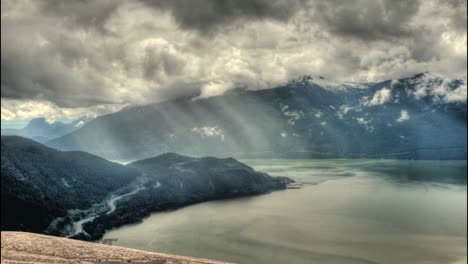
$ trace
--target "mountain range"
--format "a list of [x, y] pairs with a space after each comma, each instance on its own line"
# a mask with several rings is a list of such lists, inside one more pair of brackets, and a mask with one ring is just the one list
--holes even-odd
[[43, 143], [55, 138], [63, 136], [80, 128], [85, 124], [93, 119], [89, 117], [82, 117], [69, 123], [65, 123], [58, 121], [48, 122], [46, 118], [41, 117], [33, 119], [22, 129], [2, 129], [1, 132], [2, 135], [15, 135], [30, 138], [38, 142]]
[[127, 107], [118, 112], [96, 118], [75, 131], [47, 142], [46, 145], [62, 150], [79, 150], [89, 152], [109, 159], [130, 160], [146, 158], [169, 152], [195, 156], [212, 155], [220, 157], [248, 157], [315, 158], [388, 158], [413, 159], [466, 159], [467, 126], [466, 85], [462, 80], [450, 80], [427, 73], [422, 73], [409, 78], [372, 83], [359, 83], [333, 82], [321, 77], [306, 76], [276, 88], [253, 91], [242, 89], [231, 90], [220, 96], [205, 98], [192, 97], [152, 104]]

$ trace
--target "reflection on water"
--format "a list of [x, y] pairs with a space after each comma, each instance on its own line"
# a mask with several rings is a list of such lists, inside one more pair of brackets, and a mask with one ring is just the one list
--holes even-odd
[[208, 202], [168, 212], [154, 214], [141, 223], [120, 228], [107, 233], [105, 237], [119, 238], [116, 245], [167, 253], [224, 260], [240, 263], [411, 263], [466, 263], [467, 243], [466, 161], [414, 161], [364, 160], [243, 160], [248, 164], [259, 170], [275, 175], [289, 176], [306, 184], [304, 189], [280, 191], [265, 195], [229, 200]]

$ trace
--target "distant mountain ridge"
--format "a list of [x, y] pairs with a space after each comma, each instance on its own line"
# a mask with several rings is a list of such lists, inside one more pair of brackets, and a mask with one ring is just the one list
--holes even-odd
[[78, 130], [46, 143], [51, 146], [63, 150], [82, 150], [112, 159], [125, 159], [134, 160], [158, 155], [167, 152], [174, 152], [195, 156], [209, 155], [227, 157], [344, 158], [455, 159], [466, 159], [466, 126], [467, 122], [466, 95], [466, 83], [461, 80], [450, 80], [427, 73], [422, 73], [409, 78], [373, 83], [340, 83], [306, 76], [277, 88], [256, 91], [238, 90], [228, 92], [221, 96], [195, 100], [186, 98], [162, 103], [130, 107], [109, 115], [99, 117]]
[[48, 122], [44, 117], [32, 119], [23, 129], [2, 129], [1, 132], [2, 135], [15, 135], [30, 138], [41, 143], [43, 143], [52, 139], [62, 136], [78, 129], [91, 120], [93, 119], [89, 117], [82, 117], [69, 123], [65, 123], [58, 121], [52, 122]]

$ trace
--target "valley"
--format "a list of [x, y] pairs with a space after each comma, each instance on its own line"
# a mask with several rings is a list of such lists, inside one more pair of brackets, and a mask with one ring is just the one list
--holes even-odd
[[[67, 235], [67, 237], [72, 237], [80, 234], [84, 231], [83, 229], [83, 225], [89, 222], [91, 222], [99, 216], [100, 215], [95, 212], [91, 212], [87, 214], [94, 214], [93, 216], [89, 216], [79, 220], [72, 223], [73, 227], [72, 232], [71, 234]], [[130, 192], [120, 195], [112, 195], [110, 199], [107, 200], [102, 202], [103, 203], [108, 207], [108, 211], [104, 213], [108, 215], [115, 211], [117, 207], [116, 206], [116, 202], [121, 199], [132, 195], [136, 193], [141, 190], [141, 187], [140, 187]]]
[[119, 195], [116, 196], [111, 198], [111, 199], [107, 201], [107, 204], [109, 208], [109, 211], [105, 213], [108, 214], [108, 215], [112, 213], [116, 210], [116, 202], [119, 200], [128, 196], [130, 196], [136, 193], [142, 189], [142, 187], [140, 187], [130, 192], [125, 194]]

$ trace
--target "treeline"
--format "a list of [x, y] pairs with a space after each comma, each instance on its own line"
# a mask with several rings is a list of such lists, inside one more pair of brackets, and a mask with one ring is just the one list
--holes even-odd
[[177, 208], [195, 203], [212, 200], [223, 199], [266, 193], [275, 190], [284, 189], [292, 180], [286, 177], [272, 177], [264, 173], [254, 171], [252, 168], [231, 158], [225, 159], [220, 159], [208, 157], [199, 159], [186, 157], [172, 153], [167, 153], [151, 159], [136, 162], [129, 165], [139, 169], [150, 179], [145, 183], [144, 189], [131, 196], [119, 202], [116, 211], [109, 215], [104, 214], [93, 221], [84, 225], [84, 229], [90, 236], [80, 234], [77, 238], [81, 239], [92, 240], [100, 239], [106, 230], [139, 221], [153, 212]]
[[[17, 231], [26, 231], [59, 235], [70, 234], [73, 222], [91, 213], [99, 215], [94, 221], [84, 225], [85, 232], [74, 238], [90, 240], [97, 240], [109, 229], [140, 220], [152, 212], [176, 208], [199, 202], [266, 193], [278, 189], [283, 189], [291, 180], [285, 177], [272, 177], [264, 173], [254, 171], [252, 168], [231, 158], [219, 159], [211, 157], [201, 158], [192, 158], [170, 153], [164, 154], [157, 157], [132, 163], [126, 166], [110, 162], [96, 156], [81, 152], [60, 152], [24, 138], [12, 136], [2, 137], [1, 161], [2, 169], [1, 186], [2, 204], [2, 230]], [[138, 192], [118, 201], [116, 210], [107, 216], [104, 200], [112, 194], [131, 192], [138, 180], [145, 183]], [[83, 209], [69, 213], [69, 209]]]
[[65, 216], [68, 209], [84, 209], [89, 207], [93, 204], [101, 201], [111, 192], [123, 186], [127, 185], [139, 175], [138, 170], [108, 161], [93, 155], [82, 152], [62, 152], [51, 149], [31, 140], [15, 136], [2, 136], [1, 151], [1, 183], [2, 207], [1, 211], [2, 219], [1, 230], [43, 232], [49, 223], [55, 218]]

